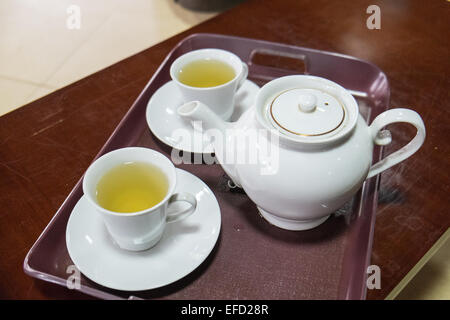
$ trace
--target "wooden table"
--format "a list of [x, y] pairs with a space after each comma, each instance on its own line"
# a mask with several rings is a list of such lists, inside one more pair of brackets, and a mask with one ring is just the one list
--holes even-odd
[[[420, 151], [411, 158], [382, 174], [381, 192], [371, 262], [381, 267], [382, 290], [369, 290], [368, 299], [384, 299], [399, 282], [450, 226], [449, 203], [450, 133], [450, 74], [449, 29], [450, 3], [444, 0], [430, 1], [335, 1], [323, 0], [257, 1], [247, 2], [206, 22], [0, 118], [0, 298], [32, 299], [65, 298], [86, 298], [87, 296], [26, 276], [22, 269], [23, 260], [28, 250], [37, 238], [163, 59], [175, 44], [187, 35], [198, 32], [227, 34], [262, 39], [352, 55], [375, 63], [387, 74], [391, 87], [391, 106], [412, 108], [420, 113], [427, 127], [427, 139]], [[396, 143], [385, 149], [387, 154], [409, 140], [415, 132], [405, 124], [390, 127]], [[369, 30], [366, 26], [367, 6], [377, 3], [381, 9], [381, 30]]]

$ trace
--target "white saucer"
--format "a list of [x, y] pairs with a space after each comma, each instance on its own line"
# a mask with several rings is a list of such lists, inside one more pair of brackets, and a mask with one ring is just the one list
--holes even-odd
[[[175, 82], [169, 81], [157, 90], [150, 99], [147, 106], [146, 115], [147, 122], [149, 127], [152, 132], [159, 140], [168, 145], [179, 150], [196, 153], [211, 153], [214, 151], [209, 139], [200, 133], [195, 134], [191, 122], [181, 118], [177, 113], [177, 108], [183, 104], [184, 102]], [[248, 80], [246, 80], [236, 94], [235, 101], [235, 109], [230, 120], [235, 121], [247, 110], [252, 106], [259, 88], [256, 84]], [[174, 132], [181, 129], [188, 134], [188, 139], [182, 139]]]
[[214, 195], [205, 183], [195, 176], [181, 169], [177, 169], [177, 186], [175, 192], [188, 191], [194, 195], [198, 202], [196, 211], [190, 216], [183, 220], [167, 225], [162, 238], [158, 244], [149, 250], [138, 252], [122, 250], [113, 243], [100, 217], [84, 196], [79, 201], [74, 208], [67, 224], [66, 235], [67, 249], [72, 260], [77, 267], [86, 277], [103, 286], [114, 289], [128, 291], [136, 291], [147, 290], [167, 285], [181, 279], [197, 268], [207, 257], [213, 249], [219, 236], [221, 225], [221, 218], [219, 205]]

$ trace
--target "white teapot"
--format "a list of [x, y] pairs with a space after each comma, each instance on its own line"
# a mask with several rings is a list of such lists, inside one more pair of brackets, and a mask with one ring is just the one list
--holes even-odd
[[[425, 126], [420, 116], [414, 111], [406, 109], [392, 109], [381, 113], [369, 127], [359, 113], [357, 102], [347, 90], [332, 81], [314, 76], [296, 75], [276, 79], [263, 86], [257, 94], [255, 105], [233, 123], [225, 122], [205, 105], [197, 101], [190, 102], [179, 107], [178, 114], [191, 120], [201, 121], [203, 132], [211, 136], [214, 146], [216, 157], [226, 172], [237, 185], [242, 187], [266, 220], [278, 227], [290, 230], [304, 230], [314, 228], [323, 222], [335, 211], [345, 204], [358, 190], [365, 180], [374, 176], [409, 157], [421, 147], [425, 138]], [[391, 142], [390, 132], [381, 128], [395, 122], [407, 122], [417, 127], [417, 134], [407, 145], [375, 164], [371, 164], [374, 145], [385, 145]]]

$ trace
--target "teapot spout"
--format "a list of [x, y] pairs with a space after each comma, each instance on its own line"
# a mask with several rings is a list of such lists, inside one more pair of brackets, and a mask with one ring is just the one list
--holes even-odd
[[[215, 154], [217, 159], [226, 173], [233, 181], [236, 186], [240, 187], [240, 182], [236, 174], [235, 168], [233, 164], [229, 164], [225, 162], [226, 142], [227, 129], [231, 129], [232, 125], [222, 119], [207, 106], [201, 102], [197, 101], [193, 101], [184, 104], [177, 109], [177, 113], [182, 117], [186, 118], [192, 121], [200, 122], [202, 131], [208, 133], [208, 131], [215, 133], [210, 137], [214, 146]], [[197, 128], [195, 122], [192, 125]], [[231, 148], [233, 146], [227, 146]]]
[[223, 120], [217, 115], [206, 105], [199, 101], [191, 101], [180, 106], [177, 111], [180, 116], [191, 120], [201, 122], [202, 129], [206, 131], [211, 129], [215, 129], [221, 131], [221, 133], [225, 135], [225, 131], [227, 128], [227, 123]]

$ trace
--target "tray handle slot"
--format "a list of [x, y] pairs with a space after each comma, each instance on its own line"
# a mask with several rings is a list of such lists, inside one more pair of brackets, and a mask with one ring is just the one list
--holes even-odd
[[299, 74], [308, 74], [307, 62], [308, 62], [306, 55], [297, 53], [283, 52], [271, 49], [258, 48], [251, 51], [248, 66], [249, 64], [250, 73], [257, 74], [256, 78], [262, 80], [269, 81], [275, 78], [288, 75]]

